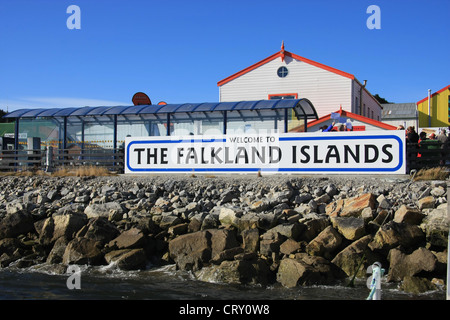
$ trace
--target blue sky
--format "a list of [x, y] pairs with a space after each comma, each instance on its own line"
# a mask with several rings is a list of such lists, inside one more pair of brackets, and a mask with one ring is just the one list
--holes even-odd
[[[368, 80], [367, 87], [372, 94], [376, 93], [392, 102], [416, 102], [426, 96], [428, 88], [434, 92], [450, 84], [450, 46], [448, 38], [450, 29], [450, 0], [341, 0], [286, 0], [282, 1], [250, 0], [184, 0], [141, 0], [0, 0], [0, 109], [12, 111], [19, 108], [112, 105], [132, 105], [131, 98], [135, 92], [142, 91], [148, 94], [154, 104], [163, 100], [169, 103], [200, 102], [214, 102], [219, 100], [218, 81], [279, 51], [283, 40], [288, 51], [355, 75], [358, 80]], [[367, 7], [373, 4], [381, 8], [381, 30], [370, 30], [366, 27]], [[66, 12], [68, 6], [74, 4], [81, 8], [81, 30], [69, 30], [65, 23], [71, 15]]]

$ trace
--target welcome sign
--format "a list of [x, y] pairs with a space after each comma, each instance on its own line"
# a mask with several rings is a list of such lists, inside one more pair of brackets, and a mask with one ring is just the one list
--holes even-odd
[[375, 132], [353, 132], [266, 134], [256, 134], [205, 136], [132, 137], [127, 137], [125, 141], [125, 173], [181, 173], [185, 172], [222, 173], [252, 173], [260, 171], [264, 173], [344, 173], [405, 174], [405, 135], [403, 131], [377, 131]]

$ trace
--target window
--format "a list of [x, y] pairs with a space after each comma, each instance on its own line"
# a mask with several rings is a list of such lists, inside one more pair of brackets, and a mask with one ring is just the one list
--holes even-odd
[[286, 99], [298, 99], [298, 94], [296, 93], [288, 93], [284, 94], [269, 94], [268, 97], [269, 100]]
[[285, 66], [283, 66], [279, 68], [278, 67], [277, 74], [280, 78], [283, 78], [287, 76], [288, 74], [288, 70]]

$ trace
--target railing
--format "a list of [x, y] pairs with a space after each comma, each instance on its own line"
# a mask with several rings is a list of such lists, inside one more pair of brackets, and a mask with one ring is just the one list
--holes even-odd
[[51, 147], [45, 150], [26, 149], [16, 150], [4, 150], [0, 152], [0, 170], [37, 170], [54, 171], [61, 167], [94, 166], [106, 167], [109, 171], [123, 172], [124, 164], [124, 154], [123, 149], [103, 149], [93, 150], [53, 149]]
[[419, 143], [407, 143], [406, 148], [406, 164], [408, 173], [413, 169], [417, 170], [427, 168], [450, 166], [450, 150], [448, 145], [440, 142], [436, 140], [426, 140]]
[[41, 168], [43, 159], [43, 152], [39, 149], [24, 149], [20, 150], [2, 150], [0, 153], [0, 170], [14, 170], [18, 168], [28, 169], [35, 168]]

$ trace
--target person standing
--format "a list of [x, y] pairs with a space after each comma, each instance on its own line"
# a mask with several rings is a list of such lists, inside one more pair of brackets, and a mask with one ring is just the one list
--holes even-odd
[[415, 130], [414, 126], [409, 126], [406, 131], [406, 155], [408, 160], [407, 163], [407, 169], [408, 171], [412, 169], [418, 169], [419, 167], [417, 156], [418, 146], [419, 137], [416, 131]]
[[409, 143], [418, 143], [419, 139], [419, 136], [415, 130], [414, 126], [409, 126], [407, 129], [407, 136], [406, 136], [408, 144]]
[[440, 133], [437, 138], [437, 139], [440, 143], [441, 152], [441, 156], [440, 165], [445, 165], [446, 163], [447, 152], [448, 146], [448, 138], [446, 134], [446, 130], [444, 129], [443, 128], [440, 132]]
[[447, 143], [448, 138], [446, 134], [446, 130], [444, 129], [443, 128], [440, 132], [440, 133], [437, 138], [441, 143], [441, 149], [443, 145]]

